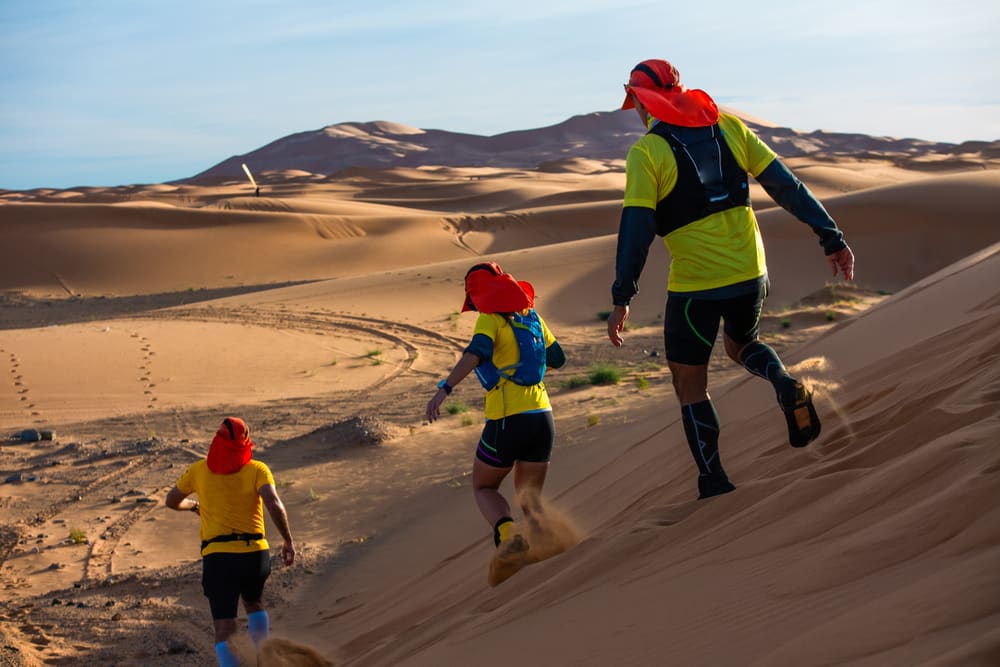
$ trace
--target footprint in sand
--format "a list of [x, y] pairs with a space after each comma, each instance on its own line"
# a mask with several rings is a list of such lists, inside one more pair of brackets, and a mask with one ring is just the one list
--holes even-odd
[[139, 341], [139, 350], [142, 354], [142, 363], [137, 367], [140, 371], [140, 376], [136, 379], [143, 385], [143, 395], [147, 401], [146, 407], [150, 409], [155, 407], [156, 398], [153, 389], [157, 386], [152, 381], [152, 370], [151, 368], [152, 358], [155, 354], [152, 344], [149, 339], [136, 332], [134, 332], [129, 335]]
[[675, 525], [685, 520], [699, 508], [706, 505], [699, 505], [699, 501], [692, 500], [675, 504], [657, 507], [650, 510], [633, 528], [631, 532], [638, 533], [656, 527], [667, 527]]
[[40, 416], [39, 412], [31, 410], [37, 406], [31, 400], [31, 391], [29, 387], [25, 385], [23, 375], [19, 372], [20, 362], [16, 354], [5, 350], [0, 350], [0, 352], [8, 354], [13, 389], [18, 399], [25, 411], [33, 416]]

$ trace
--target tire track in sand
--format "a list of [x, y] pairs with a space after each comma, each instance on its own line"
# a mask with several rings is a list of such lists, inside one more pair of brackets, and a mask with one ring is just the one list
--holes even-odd
[[[422, 355], [436, 354], [451, 358], [463, 349], [466, 341], [418, 326], [379, 318], [327, 312], [287, 313], [241, 307], [238, 311], [215, 308], [194, 308], [162, 315], [143, 314], [134, 319], [177, 319], [245, 324], [248, 319], [265, 328], [279, 328], [299, 331], [322, 332], [327, 335], [355, 336], [361, 334], [385, 341], [404, 350], [407, 358], [401, 363], [390, 365], [388, 374], [353, 395], [361, 402], [409, 372], [437, 377], [438, 369], [433, 372], [415, 369], [414, 365]], [[83, 582], [99, 581], [114, 574], [115, 559], [119, 546], [133, 525], [161, 504], [157, 503], [138, 504], [105, 528], [91, 544], [84, 565]], [[134, 332], [130, 335], [137, 340], [143, 354], [139, 380], [150, 399], [149, 408], [156, 407], [152, 369], [155, 353], [148, 338]], [[126, 463], [126, 469], [120, 469], [100, 480], [102, 484], [121, 476], [134, 464], [134, 459]], [[144, 457], [143, 467], [147, 467], [162, 459], [162, 454]], [[172, 455], [183, 450], [196, 457], [201, 453], [181, 447], [170, 448]], [[184, 431], [183, 424], [178, 424], [179, 431]]]
[[435, 377], [439, 374], [440, 368], [425, 371], [414, 367], [421, 355], [436, 353], [451, 357], [463, 349], [467, 341], [419, 326], [387, 319], [349, 314], [318, 311], [302, 313], [291, 313], [243, 307], [231, 310], [215, 307], [211, 308], [192, 308], [167, 314], [143, 314], [142, 319], [183, 319], [244, 324], [251, 320], [257, 325], [268, 328], [315, 332], [322, 332], [327, 335], [354, 335], [361, 333], [397, 346], [406, 352], [406, 358], [402, 363], [392, 365], [389, 372], [364, 390], [365, 394], [372, 393], [408, 373], [414, 373]]

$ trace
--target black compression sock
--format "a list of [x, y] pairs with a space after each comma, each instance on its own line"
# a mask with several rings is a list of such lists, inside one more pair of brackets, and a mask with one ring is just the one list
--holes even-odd
[[718, 450], [718, 442], [720, 430], [719, 417], [710, 399], [699, 403], [682, 406], [682, 418], [685, 432], [690, 450], [701, 475], [713, 475], [723, 471]]
[[795, 381], [788, 373], [775, 351], [769, 346], [759, 341], [753, 341], [744, 348], [741, 354], [742, 365], [751, 373], [768, 380], [774, 387], [777, 394], [781, 397]]

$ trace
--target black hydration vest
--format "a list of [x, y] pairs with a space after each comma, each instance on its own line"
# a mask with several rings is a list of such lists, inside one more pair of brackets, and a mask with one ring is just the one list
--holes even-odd
[[718, 125], [694, 128], [671, 125], [659, 121], [648, 131], [665, 139], [672, 149], [677, 165], [677, 182], [671, 193], [657, 204], [655, 215], [658, 235], [664, 236], [677, 229], [714, 213], [736, 207], [750, 206], [747, 172], [737, 162]]

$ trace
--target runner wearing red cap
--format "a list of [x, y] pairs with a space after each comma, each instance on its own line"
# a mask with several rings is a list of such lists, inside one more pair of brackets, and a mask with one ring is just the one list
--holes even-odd
[[819, 436], [821, 425], [808, 388], [789, 374], [773, 349], [759, 340], [759, 318], [768, 287], [764, 247], [749, 197], [748, 174], [753, 176], [777, 203], [813, 229], [834, 273], [853, 280], [854, 257], [836, 224], [817, 199], [787, 168], [768, 146], [737, 117], [721, 112], [708, 93], [681, 85], [679, 71], [666, 60], [653, 59], [640, 62], [631, 72], [622, 109], [635, 109], [648, 132], [630, 148], [626, 162], [626, 185], [617, 246], [616, 279], [612, 287], [613, 310], [608, 320], [608, 336], [615, 347], [623, 345], [622, 332], [653, 237], [662, 236], [671, 257], [664, 329], [666, 355], [682, 413], [685, 435], [699, 471], [698, 482], [700, 499], [735, 490], [722, 465], [718, 448], [720, 421], [708, 393], [708, 364], [721, 320], [725, 350], [731, 358], [752, 373], [770, 381], [786, 419], [790, 444], [801, 448]]
[[486, 421], [478, 443], [472, 474], [472, 485], [478, 507], [493, 530], [494, 541], [498, 549], [491, 568], [490, 582], [493, 586], [510, 573], [495, 572], [496, 567], [503, 567], [503, 560], [529, 548], [523, 534], [515, 526], [509, 503], [498, 489], [511, 470], [515, 470], [515, 490], [526, 519], [532, 520], [532, 506], [526, 499], [538, 497], [544, 483], [554, 442], [554, 424], [550, 401], [542, 378], [546, 369], [564, 366], [565, 356], [561, 347], [543, 320], [534, 310], [535, 291], [529, 282], [516, 280], [492, 261], [471, 266], [466, 275], [463, 311], [479, 311], [472, 339], [461, 357], [427, 404], [425, 414], [429, 423], [438, 419], [442, 405], [455, 386], [471, 373], [475, 373], [486, 391], [485, 404]]
[[[272, 473], [266, 464], [252, 458], [253, 443], [248, 425], [238, 417], [226, 417], [211, 442], [207, 457], [191, 465], [168, 493], [164, 504], [171, 509], [196, 512], [200, 517], [203, 592], [208, 598], [214, 624], [217, 660], [222, 667], [236, 666], [240, 663], [227, 642], [235, 632], [239, 599], [243, 599], [250, 637], [257, 646], [269, 635], [269, 617], [261, 598], [271, 567], [269, 545], [264, 535], [265, 527], [262, 510], [265, 506], [284, 540], [280, 554], [285, 565], [294, 563], [295, 550], [285, 509], [276, 491]], [[187, 498], [193, 493], [198, 495], [198, 501]]]

